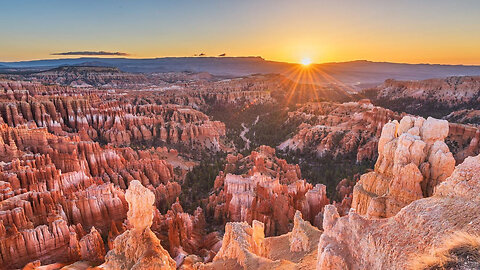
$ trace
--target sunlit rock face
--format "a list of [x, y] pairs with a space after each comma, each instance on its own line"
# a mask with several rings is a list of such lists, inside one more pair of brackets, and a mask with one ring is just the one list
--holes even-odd
[[[449, 124], [444, 120], [417, 118], [406, 116], [400, 122], [394, 121], [384, 126], [379, 141], [379, 157], [375, 166], [375, 171], [362, 175], [353, 192], [352, 212], [341, 218], [334, 206], [325, 207], [323, 225], [324, 231], [319, 244], [317, 269], [384, 269], [401, 269], [407, 267], [415, 254], [434, 248], [445, 241], [456, 231], [480, 231], [478, 220], [480, 213], [477, 209], [480, 201], [477, 194], [472, 193], [475, 186], [479, 186], [478, 167], [480, 156], [470, 157], [455, 168], [455, 161], [444, 141], [449, 133]], [[355, 249], [355, 245], [361, 245], [362, 249]]]
[[150, 190], [146, 188], [138, 181], [134, 180], [130, 184], [125, 196], [129, 206], [127, 217], [130, 228], [114, 240], [114, 249], [108, 252], [105, 263], [99, 268], [110, 269], [176, 269], [176, 262], [171, 258], [166, 250], [161, 246], [160, 241], [150, 229], [153, 221], [155, 196]]
[[478, 192], [480, 185], [480, 156], [469, 157], [461, 164], [457, 166], [451, 176], [437, 186], [431, 197], [414, 201], [390, 218], [378, 219], [370, 219], [351, 211], [348, 216], [340, 217], [333, 206], [326, 207], [324, 218], [324, 231], [318, 247], [318, 260], [317, 269], [408, 269], [419, 254], [433, 252], [440, 246], [449, 241], [455, 232], [466, 232], [477, 235], [480, 231], [480, 198]]
[[234, 259], [241, 265], [245, 267], [245, 263], [248, 257], [265, 257], [267, 251], [265, 245], [264, 224], [255, 220], [253, 222], [251, 228], [246, 222], [238, 223], [235, 222], [226, 224], [224, 239], [220, 250], [214, 260]]
[[301, 214], [298, 210], [295, 215], [294, 229], [290, 232], [276, 237], [265, 237], [264, 230], [264, 224], [258, 221], [254, 220], [251, 226], [244, 222], [230, 222], [226, 224], [224, 237], [222, 243], [222, 247], [211, 263], [205, 264], [196, 264], [201, 269], [304, 269], [308, 269], [312, 267], [316, 264], [316, 251], [321, 231], [308, 222], [303, 220]]
[[309, 242], [309, 238], [306, 233], [304, 227], [307, 226], [305, 221], [302, 219], [302, 215], [300, 211], [295, 212], [294, 222], [294, 226], [292, 231], [289, 236], [290, 246], [290, 251], [293, 252], [297, 252], [306, 251], [308, 250]]
[[374, 217], [389, 217], [394, 215], [403, 207], [416, 200], [432, 195], [435, 187], [446, 179], [453, 171], [455, 164], [455, 160], [444, 140], [448, 134], [449, 127], [447, 121], [430, 118], [426, 119], [406, 116], [399, 122], [395, 121], [388, 123], [383, 127], [378, 146], [379, 157], [376, 163], [374, 171], [361, 176], [360, 181], [354, 186], [352, 208], [359, 214]]
[[245, 221], [250, 224], [255, 220], [261, 221], [265, 227], [265, 234], [269, 236], [287, 233], [290, 229], [296, 210], [300, 210], [305, 219], [313, 223], [317, 220], [321, 220], [323, 206], [329, 203], [324, 185], [319, 184], [314, 187], [301, 178], [299, 166], [288, 164], [285, 160], [275, 157], [275, 149], [263, 145], [246, 157], [229, 155], [225, 167], [225, 171], [220, 173], [215, 182], [216, 192], [209, 197], [207, 210], [218, 222], [225, 221]]

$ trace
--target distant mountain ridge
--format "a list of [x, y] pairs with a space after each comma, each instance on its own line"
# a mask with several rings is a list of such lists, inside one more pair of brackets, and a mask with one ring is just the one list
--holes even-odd
[[118, 68], [117, 67], [97, 66], [93, 65], [91, 66], [83, 65], [79, 66], [75, 65], [76, 66], [62, 66], [48, 70], [38, 73], [38, 74], [50, 72], [92, 72], [103, 73], [107, 72], [114, 73], [119, 73], [123, 72]]
[[51, 84], [52, 83], [77, 87], [89, 87], [93, 86], [98, 87], [110, 87], [114, 86], [118, 87], [133, 84], [140, 85], [146, 83], [148, 80], [144, 74], [123, 72], [118, 67], [92, 66], [74, 65], [72, 66], [62, 66], [44, 71], [36, 72], [25, 75], [25, 78], [39, 80], [43, 82]]
[[[258, 73], [262, 74], [275, 73], [285, 74], [293, 79], [302, 67], [297, 64], [281, 62], [269, 61], [259, 57], [173, 57], [146, 59], [118, 58], [106, 58], [86, 57], [84, 58], [54, 59], [12, 62], [0, 62], [0, 71], [5, 70], [10, 71], [14, 70], [22, 71], [29, 70], [38, 72], [62, 66], [94, 66], [115, 67], [125, 72], [141, 73], [164, 72], [207, 72], [213, 75], [237, 77]], [[308, 79], [315, 83], [346, 84], [354, 86], [383, 83], [386, 79], [407, 80], [420, 80], [453, 76], [471, 76], [480, 75], [480, 66], [425, 64], [412, 64], [381, 62], [374, 62], [363, 60], [356, 61], [318, 64], [313, 64], [309, 67], [311, 75]]]

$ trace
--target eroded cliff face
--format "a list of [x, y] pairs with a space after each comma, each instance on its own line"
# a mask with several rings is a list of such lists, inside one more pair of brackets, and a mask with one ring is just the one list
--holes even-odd
[[399, 122], [395, 121], [385, 124], [379, 142], [379, 157], [375, 166], [375, 171], [362, 175], [359, 182], [354, 186], [352, 208], [347, 216], [341, 218], [335, 206], [331, 205], [325, 207], [323, 225], [324, 230], [319, 243], [317, 269], [409, 269], [418, 254], [433, 251], [458, 232], [478, 233], [480, 223], [478, 222], [480, 197], [472, 191], [480, 184], [479, 172], [480, 156], [466, 158], [464, 162], [455, 168], [455, 161], [444, 141], [449, 133], [448, 123], [444, 120], [417, 118], [406, 116]]
[[[88, 90], [83, 90], [84, 95], [80, 97], [70, 93], [71, 89], [57, 86], [61, 95], [56, 94], [57, 88], [30, 83], [16, 82], [0, 82], [0, 89], [4, 88], [4, 102], [0, 103], [1, 119], [0, 123], [7, 123], [11, 128], [26, 124], [32, 127], [42, 127], [47, 129], [50, 133], [61, 136], [70, 136], [77, 135], [83, 140], [91, 140], [116, 146], [129, 146], [139, 144], [155, 146], [162, 145], [182, 145], [197, 149], [209, 149], [216, 152], [222, 148], [220, 140], [225, 134], [225, 125], [217, 121], [211, 121], [205, 114], [186, 106], [174, 104], [164, 104], [171, 100], [167, 97], [159, 98], [153, 94], [151, 100], [142, 92], [134, 92], [120, 93], [97, 90], [93, 93]], [[44, 91], [42, 96], [38, 96], [39, 91]], [[26, 88], [32, 90], [22, 90]]]
[[[460, 105], [474, 105], [475, 102], [478, 102], [478, 93], [480, 90], [480, 77], [476, 76], [466, 76], [460, 77], [456, 76], [439, 79], [431, 79], [419, 81], [408, 81], [386, 80], [385, 83], [377, 87], [377, 99], [386, 99], [392, 101], [398, 100], [400, 103], [402, 99], [409, 99], [411, 103], [429, 105], [427, 101], [432, 101], [440, 103], [446, 107], [452, 107]], [[409, 109], [408, 106], [403, 109]]]
[[[383, 126], [390, 121], [396, 120], [400, 121], [406, 113], [397, 113], [381, 107], [372, 105], [369, 100], [365, 99], [357, 102], [340, 103], [326, 102], [308, 103], [303, 105], [294, 112], [290, 112], [288, 121], [293, 122], [301, 120], [302, 122], [293, 136], [278, 146], [277, 149], [291, 153], [297, 152], [314, 155], [318, 157], [331, 156], [337, 160], [349, 160], [358, 162], [370, 160], [376, 160], [379, 140]], [[454, 121], [449, 123], [449, 130], [448, 135], [445, 139], [458, 164], [462, 162], [466, 157], [480, 153], [480, 132], [477, 126], [467, 125], [468, 121]], [[447, 120], [460, 120], [451, 115]]]
[[245, 221], [251, 224], [255, 219], [265, 224], [265, 232], [267, 236], [283, 234], [288, 232], [296, 210], [300, 210], [303, 214], [305, 219], [320, 226], [323, 206], [329, 203], [324, 185], [319, 184], [314, 187], [301, 178], [299, 166], [288, 164], [285, 160], [275, 157], [275, 149], [265, 146], [261, 146], [246, 157], [230, 155], [228, 156], [225, 171], [220, 173], [215, 182], [215, 193], [210, 196], [208, 200], [207, 210], [218, 221], [234, 221], [238, 222]]
[[125, 193], [125, 197], [128, 203], [129, 208], [127, 218], [130, 229], [115, 238], [113, 245], [113, 249], [108, 252], [105, 258], [105, 263], [98, 268], [109, 269], [176, 269], [176, 263], [162, 247], [160, 241], [151, 230], [155, 208], [154, 204], [155, 200], [155, 195], [150, 190], [146, 188], [137, 180], [133, 180]]
[[220, 137], [225, 135], [225, 127], [223, 123], [216, 121], [209, 121], [207, 116], [200, 112], [192, 109], [176, 105], [140, 105], [141, 108], [131, 108], [131, 104], [111, 104], [113, 107], [94, 108], [89, 100], [66, 98], [56, 98], [56, 100], [43, 102], [24, 102], [4, 103], [0, 104], [0, 110], [4, 112], [2, 121], [13, 127], [28, 123], [32, 126], [46, 127], [49, 132], [58, 135], [67, 135], [72, 132], [77, 133], [84, 140], [93, 140], [112, 144], [114, 146], [128, 146], [135, 143], [141, 143], [154, 145], [165, 144], [185, 144], [194, 147], [207, 148], [216, 151], [220, 150]]
[[383, 125], [392, 120], [400, 118], [400, 115], [384, 108], [374, 106], [367, 100], [362, 100], [358, 102], [340, 103], [325, 102], [311, 103], [304, 105], [295, 111], [289, 114], [289, 121], [298, 121], [300, 118], [303, 122], [299, 127], [297, 133], [291, 138], [281, 144], [278, 148], [285, 151], [298, 151], [308, 153], [309, 151], [319, 157], [330, 155], [335, 159], [339, 159], [351, 157], [358, 162], [365, 160], [371, 160], [376, 158], [376, 150], [378, 143], [378, 138], [382, 129]]
[[395, 215], [389, 218], [381, 219], [374, 219], [366, 217], [352, 211], [345, 217], [340, 218], [334, 206], [326, 206], [324, 218], [324, 232], [321, 237], [318, 249], [318, 260], [317, 269], [410, 269], [419, 254], [432, 253], [450, 239], [454, 238], [454, 234], [458, 232], [466, 232], [472, 234], [480, 234], [480, 198], [477, 191], [480, 186], [480, 156], [466, 158], [462, 164], [458, 165], [450, 176], [436, 187], [433, 196], [415, 201], [402, 209]]
[[50, 85], [46, 85], [40, 82], [35, 82], [16, 80], [0, 80], [0, 86], [3, 91], [0, 96], [3, 98], [22, 100], [26, 100], [28, 97], [28, 95], [57, 94], [74, 94], [75, 89], [64, 86], [56, 85], [57, 84]]
[[378, 147], [379, 156], [374, 171], [361, 176], [360, 181], [354, 186], [352, 207], [359, 214], [371, 217], [389, 217], [394, 215], [403, 207], [416, 200], [432, 195], [435, 187], [451, 175], [455, 166], [455, 160], [444, 140], [447, 136], [449, 127], [447, 121], [434, 119], [429, 117], [428, 119], [406, 116], [399, 122], [395, 121], [388, 123], [383, 127]]

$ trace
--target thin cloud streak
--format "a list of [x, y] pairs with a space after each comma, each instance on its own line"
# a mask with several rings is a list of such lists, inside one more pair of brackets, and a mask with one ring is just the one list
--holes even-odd
[[96, 51], [70, 51], [68, 52], [53, 53], [50, 55], [68, 55], [87, 56], [127, 56], [131, 55], [129, 53], [121, 52], [116, 52]]

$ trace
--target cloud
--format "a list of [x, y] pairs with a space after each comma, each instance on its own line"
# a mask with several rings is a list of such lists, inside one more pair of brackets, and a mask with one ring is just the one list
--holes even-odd
[[130, 54], [122, 52], [115, 52], [97, 51], [71, 51], [67, 52], [53, 53], [50, 55], [69, 55], [88, 56], [129, 56]]
[[223, 53], [217, 56], [222, 57], [226, 56], [226, 53]]

